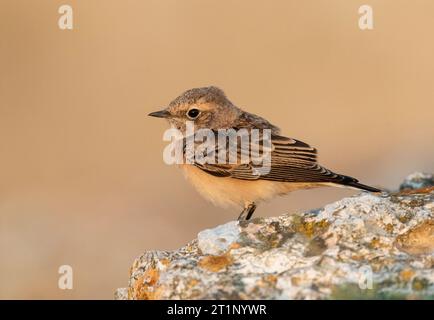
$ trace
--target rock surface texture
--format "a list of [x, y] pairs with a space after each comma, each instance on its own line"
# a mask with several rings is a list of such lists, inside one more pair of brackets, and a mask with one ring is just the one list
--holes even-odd
[[400, 191], [379, 195], [363, 193], [336, 202], [314, 211], [297, 214], [287, 214], [273, 218], [257, 218], [247, 222], [232, 222], [200, 232], [195, 240], [176, 251], [148, 251], [135, 260], [131, 268], [128, 288], [117, 289], [115, 299], [322, 299], [359, 298], [378, 299], [411, 298], [434, 299], [434, 175], [417, 173], [408, 177], [400, 187]]

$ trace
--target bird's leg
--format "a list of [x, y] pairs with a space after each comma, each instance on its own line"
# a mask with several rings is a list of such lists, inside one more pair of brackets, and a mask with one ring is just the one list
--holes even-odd
[[240, 214], [237, 220], [240, 221], [246, 220], [245, 219], [245, 214], [247, 210], [247, 208], [245, 207]]
[[250, 219], [252, 216], [257, 207], [255, 203], [251, 203], [250, 205], [249, 203], [248, 210], [246, 220], [250, 220]]
[[238, 221], [249, 220], [253, 214], [256, 208], [256, 204], [254, 203], [249, 203], [243, 210], [241, 213], [238, 218]]

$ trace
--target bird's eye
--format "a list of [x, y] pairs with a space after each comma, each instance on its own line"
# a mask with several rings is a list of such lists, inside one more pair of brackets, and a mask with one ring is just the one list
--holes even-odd
[[187, 112], [187, 116], [191, 119], [193, 119], [197, 118], [200, 113], [199, 109], [193, 108], [191, 109]]

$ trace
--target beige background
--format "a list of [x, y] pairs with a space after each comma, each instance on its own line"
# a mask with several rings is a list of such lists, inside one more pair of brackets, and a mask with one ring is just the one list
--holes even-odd
[[[187, 183], [175, 167], [166, 166], [162, 160], [164, 122], [145, 116], [166, 104], [185, 89], [212, 84], [220, 86], [237, 105], [267, 118], [281, 127], [284, 133], [317, 146], [322, 164], [340, 172], [357, 177], [364, 183], [395, 188], [406, 175], [417, 170], [434, 172], [434, 83], [434, 1], [368, 1], [374, 8], [374, 31], [358, 30], [358, 7], [366, 2], [344, 0], [300, 1], [143, 0], [41, 1], [0, 0], [0, 298], [112, 298], [114, 289], [126, 285], [129, 267], [135, 257], [146, 249], [175, 249], [194, 238], [201, 229], [224, 223], [238, 216], [236, 210], [221, 210], [205, 202]], [[256, 216], [270, 216], [323, 205], [355, 192], [338, 189], [322, 189], [298, 192], [259, 207]], [[63, 32], [57, 28], [58, 8], [63, 2], [73, 5], [75, 30]], [[74, 268], [74, 290], [62, 291], [57, 288], [57, 268], [65, 263]]]

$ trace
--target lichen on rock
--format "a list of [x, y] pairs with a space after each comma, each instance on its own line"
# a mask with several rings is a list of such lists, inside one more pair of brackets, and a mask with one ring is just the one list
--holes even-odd
[[116, 299], [329, 299], [352, 298], [415, 298], [434, 299], [434, 175], [415, 173], [407, 178], [398, 192], [380, 195], [364, 193], [335, 202], [317, 210], [303, 213], [288, 214], [271, 218], [258, 218], [240, 223], [235, 221], [199, 233], [197, 238], [177, 251], [149, 251], [137, 258], [131, 268], [128, 288], [117, 289]]

